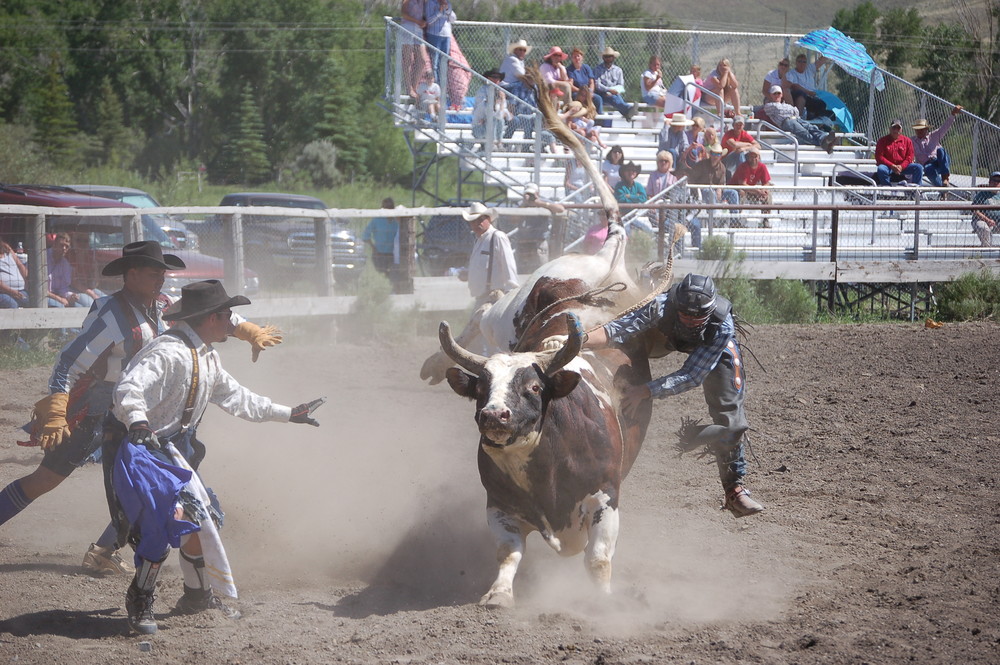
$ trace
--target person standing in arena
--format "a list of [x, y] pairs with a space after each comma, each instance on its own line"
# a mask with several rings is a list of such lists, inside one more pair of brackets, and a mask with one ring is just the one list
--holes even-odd
[[229, 618], [239, 618], [239, 613], [227, 607], [213, 592], [214, 587], [233, 597], [236, 591], [218, 535], [222, 514], [216, 497], [202, 484], [197, 469], [206, 452], [194, 434], [210, 401], [231, 414], [253, 422], [276, 421], [320, 426], [310, 415], [325, 399], [320, 399], [292, 408], [280, 405], [245, 388], [222, 368], [220, 357], [212, 344], [226, 341], [231, 329], [232, 307], [251, 304], [245, 296], [229, 296], [219, 280], [207, 280], [183, 286], [179, 307], [164, 315], [164, 319], [178, 324], [143, 347], [134, 357], [115, 388], [113, 410], [104, 446], [104, 457], [111, 460], [109, 501], [119, 529], [135, 548], [136, 573], [125, 596], [129, 627], [141, 634], [154, 634], [158, 628], [153, 613], [155, 580], [171, 546], [180, 548], [184, 591], [175, 608], [175, 613], [189, 614], [218, 608]]
[[628, 389], [622, 394], [621, 403], [625, 414], [631, 414], [645, 401], [654, 398], [661, 399], [702, 386], [706, 403], [713, 421], [712, 425], [698, 425], [687, 419], [681, 427], [679, 447], [684, 451], [704, 447], [715, 457], [725, 494], [723, 506], [739, 518], [759, 513], [765, 508], [751, 497], [744, 480], [745, 472], [744, 441], [749, 425], [744, 409], [746, 390], [744, 368], [731, 303], [719, 295], [712, 279], [704, 275], [689, 274], [679, 283], [659, 294], [646, 305], [591, 332], [584, 346], [590, 349], [611, 345], [624, 346], [647, 331], [655, 329], [665, 337], [667, 350], [689, 354], [681, 369], [668, 375]]
[[[44, 450], [44, 457], [34, 472], [10, 483], [0, 493], [0, 525], [4, 524], [42, 495], [56, 488], [100, 447], [104, 420], [111, 405], [112, 390], [128, 363], [143, 345], [167, 329], [160, 314], [174, 300], [161, 292], [166, 272], [185, 269], [184, 261], [173, 255], [164, 253], [156, 241], [142, 241], [125, 245], [121, 256], [104, 267], [103, 276], [123, 276], [123, 288], [114, 294], [100, 298], [92, 306], [79, 335], [62, 349], [49, 380], [48, 395], [35, 404], [31, 439]], [[133, 568], [117, 554], [115, 529], [109, 525], [84, 556], [83, 567], [89, 573], [131, 573]], [[229, 333], [252, 344], [254, 362], [262, 349], [281, 343], [280, 331], [270, 326], [262, 327], [235, 316]]]

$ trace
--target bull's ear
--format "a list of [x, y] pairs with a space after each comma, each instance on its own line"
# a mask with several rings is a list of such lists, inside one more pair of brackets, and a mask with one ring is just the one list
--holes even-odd
[[560, 370], [555, 375], [550, 378], [553, 388], [553, 398], [559, 398], [564, 397], [571, 393], [581, 379], [581, 375], [578, 372], [569, 370]]
[[469, 374], [462, 370], [456, 367], [451, 367], [446, 372], [446, 376], [448, 383], [455, 393], [463, 397], [474, 399], [476, 396], [478, 378]]

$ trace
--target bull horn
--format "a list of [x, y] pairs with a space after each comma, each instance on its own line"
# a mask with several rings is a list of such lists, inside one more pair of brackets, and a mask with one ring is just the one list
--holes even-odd
[[452, 338], [448, 322], [442, 321], [439, 327], [439, 339], [443, 350], [447, 356], [460, 366], [473, 374], [478, 375], [482, 370], [487, 360], [486, 357], [472, 353], [461, 346]]
[[552, 376], [575, 358], [581, 350], [583, 341], [583, 333], [579, 319], [574, 313], [567, 313], [566, 317], [569, 330], [567, 340], [563, 347], [553, 353], [549, 358], [541, 359], [538, 363], [539, 367], [546, 376]]

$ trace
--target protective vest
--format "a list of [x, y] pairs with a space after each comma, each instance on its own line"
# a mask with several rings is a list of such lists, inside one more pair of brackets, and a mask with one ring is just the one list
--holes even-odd
[[716, 307], [704, 329], [700, 331], [689, 329], [680, 323], [676, 306], [676, 291], [679, 286], [675, 285], [668, 294], [663, 314], [657, 325], [658, 329], [666, 338], [666, 346], [671, 349], [685, 353], [690, 353], [700, 346], [711, 344], [719, 333], [723, 323], [732, 311], [732, 303], [727, 299], [717, 295]]

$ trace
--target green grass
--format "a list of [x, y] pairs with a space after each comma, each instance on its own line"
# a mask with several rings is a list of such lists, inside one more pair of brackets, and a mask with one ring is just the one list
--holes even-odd
[[43, 366], [48, 367], [53, 366], [58, 352], [48, 349], [44, 341], [44, 334], [41, 338], [41, 342], [26, 345], [16, 343], [17, 331], [0, 331], [0, 370], [17, 370]]

